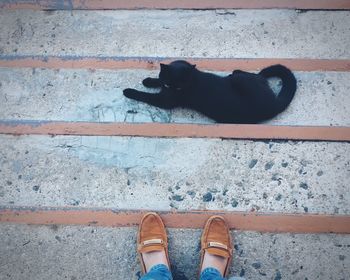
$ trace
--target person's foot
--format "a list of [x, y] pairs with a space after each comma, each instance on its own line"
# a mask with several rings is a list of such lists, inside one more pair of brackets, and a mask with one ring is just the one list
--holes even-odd
[[209, 267], [215, 268], [220, 272], [222, 276], [225, 274], [225, 270], [227, 266], [228, 262], [228, 258], [223, 257], [211, 254], [207, 252], [204, 253], [203, 261], [201, 269], [201, 271]]
[[144, 215], [140, 224], [138, 235], [138, 251], [143, 273], [148, 272], [154, 265], [161, 264], [165, 264], [168, 268], [170, 267], [168, 255], [168, 249], [167, 236], [165, 228], [163, 223], [159, 215], [155, 213], [148, 213]]
[[163, 264], [167, 266], [169, 269], [169, 265], [167, 260], [166, 255], [164, 251], [151, 251], [153, 252], [149, 252], [141, 253], [143, 260], [144, 261], [146, 270], [144, 271], [148, 272], [154, 265], [160, 264]]
[[215, 268], [225, 277], [228, 273], [229, 265], [231, 261], [232, 255], [232, 243], [230, 233], [227, 225], [225, 221], [222, 217], [218, 216], [212, 216], [207, 222], [204, 229], [201, 240], [201, 265], [200, 272], [209, 267]]

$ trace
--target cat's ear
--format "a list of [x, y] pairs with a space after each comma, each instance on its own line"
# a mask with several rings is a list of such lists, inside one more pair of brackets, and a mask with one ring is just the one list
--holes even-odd
[[169, 66], [165, 64], [161, 63], [160, 62], [160, 66], [161, 70], [165, 70], [168, 69]]
[[194, 70], [196, 67], [196, 65], [191, 65]]

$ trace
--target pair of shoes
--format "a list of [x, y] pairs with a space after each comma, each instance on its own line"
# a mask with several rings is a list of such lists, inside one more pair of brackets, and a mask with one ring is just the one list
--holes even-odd
[[[227, 276], [229, 267], [232, 257], [232, 242], [228, 227], [224, 219], [220, 216], [213, 216], [208, 219], [201, 238], [201, 255], [200, 272], [201, 270], [205, 254], [208, 253], [215, 256], [219, 256], [227, 259], [227, 261], [223, 276]], [[138, 245], [138, 253], [143, 273], [146, 273], [146, 266], [141, 253], [156, 251], [164, 251], [166, 256], [168, 267], [170, 267], [170, 264], [168, 252], [168, 240], [164, 224], [158, 214], [151, 212], [144, 215], [140, 224], [137, 243]]]

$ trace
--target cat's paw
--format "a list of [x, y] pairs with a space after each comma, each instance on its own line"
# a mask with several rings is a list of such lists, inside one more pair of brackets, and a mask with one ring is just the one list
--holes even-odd
[[129, 88], [125, 89], [123, 91], [124, 96], [128, 97], [129, 98], [134, 98], [137, 93], [137, 90]]
[[151, 78], [147, 77], [149, 78], [144, 79], [142, 82], [142, 84], [146, 87], [160, 87], [160, 83], [159, 79]]
[[152, 78], [145, 78], [142, 82], [143, 85], [147, 87], [151, 87], [152, 85]]

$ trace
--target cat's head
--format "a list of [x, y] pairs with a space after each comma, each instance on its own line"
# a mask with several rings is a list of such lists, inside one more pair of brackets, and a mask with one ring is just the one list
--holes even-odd
[[195, 66], [185, 61], [180, 60], [169, 63], [168, 65], [160, 63], [161, 68], [159, 78], [162, 83], [164, 87], [180, 91], [181, 90], [186, 89], [190, 85], [193, 74], [195, 70]]

